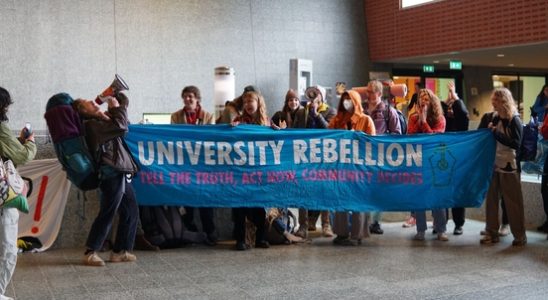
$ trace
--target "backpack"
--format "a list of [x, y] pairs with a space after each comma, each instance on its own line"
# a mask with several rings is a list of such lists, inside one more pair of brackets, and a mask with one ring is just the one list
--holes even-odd
[[146, 238], [150, 243], [159, 247], [162, 249], [173, 248], [178, 248], [190, 243], [200, 243], [204, 242], [206, 238], [206, 234], [202, 232], [200, 233], [188, 231], [184, 227], [182, 215], [178, 206], [140, 206], [140, 215], [142, 227]]
[[271, 244], [288, 244], [291, 242], [284, 236], [284, 232], [293, 233], [297, 223], [295, 215], [290, 211], [286, 208], [272, 208], [267, 211], [266, 222], [266, 237], [267, 241]]
[[395, 110], [397, 114], [400, 123], [401, 133], [402, 134], [406, 134], [407, 130], [407, 121], [405, 117], [402, 112], [397, 109], [392, 107], [388, 104], [384, 103], [386, 108], [384, 114], [385, 119], [386, 123], [387, 132], [390, 133], [389, 130], [389, 111], [391, 108]]
[[94, 156], [90, 152], [84, 136], [83, 124], [78, 113], [73, 109], [72, 104], [74, 101], [71, 96], [65, 93], [61, 93], [53, 96], [48, 100], [46, 107], [46, 112], [44, 116], [53, 142], [55, 151], [58, 159], [66, 173], [67, 177], [75, 186], [84, 191], [90, 190], [98, 188], [99, 182], [97, 161], [99, 157], [100, 153]]
[[520, 157], [521, 161], [534, 161], [537, 156], [537, 148], [538, 150], [537, 144], [539, 140], [539, 134], [538, 123], [533, 116], [528, 124], [524, 125], [521, 145], [520, 148]]

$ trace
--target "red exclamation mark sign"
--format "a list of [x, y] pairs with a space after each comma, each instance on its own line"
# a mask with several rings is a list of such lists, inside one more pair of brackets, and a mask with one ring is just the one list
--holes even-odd
[[[48, 176], [43, 176], [42, 179], [40, 186], [40, 190], [38, 195], [36, 207], [34, 215], [34, 220], [35, 222], [39, 222], [41, 217], [41, 212], [44, 198], [48, 181]], [[35, 226], [33, 226], [31, 230], [31, 232], [35, 234], [39, 232], [39, 228]]]

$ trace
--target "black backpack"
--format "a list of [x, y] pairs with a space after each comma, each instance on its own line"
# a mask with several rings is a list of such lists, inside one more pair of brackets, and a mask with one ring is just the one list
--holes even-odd
[[203, 243], [206, 237], [205, 233], [198, 233], [189, 231], [184, 228], [184, 226], [181, 213], [178, 206], [140, 206], [140, 212], [141, 222], [145, 237], [150, 243], [163, 249], [183, 247], [187, 244], [194, 243]]
[[525, 124], [523, 128], [522, 142], [520, 148], [520, 161], [533, 161], [537, 156], [537, 148], [539, 132], [538, 125], [539, 125], [535, 118], [532, 117], [529, 123]]

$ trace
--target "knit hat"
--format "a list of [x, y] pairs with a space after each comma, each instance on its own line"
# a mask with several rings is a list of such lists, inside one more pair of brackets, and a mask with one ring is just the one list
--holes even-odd
[[290, 99], [296, 98], [299, 99], [299, 97], [295, 90], [291, 89], [289, 89], [286, 94], [285, 99], [286, 104]]

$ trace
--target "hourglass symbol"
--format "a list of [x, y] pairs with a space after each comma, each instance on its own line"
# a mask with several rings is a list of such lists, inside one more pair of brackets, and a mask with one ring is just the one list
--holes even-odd
[[440, 144], [433, 154], [429, 157], [429, 161], [432, 169], [433, 179], [434, 186], [446, 186], [450, 184], [452, 179], [453, 168], [455, 164], [456, 160], [445, 144]]

